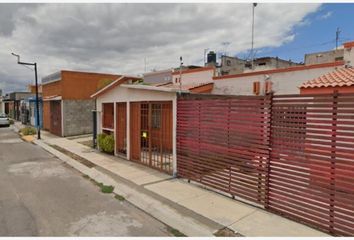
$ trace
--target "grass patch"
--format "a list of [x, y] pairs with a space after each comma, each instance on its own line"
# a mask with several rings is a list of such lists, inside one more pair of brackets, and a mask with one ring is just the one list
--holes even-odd
[[29, 127], [25, 127], [21, 129], [20, 128], [20, 133], [25, 136], [31, 135], [35, 135], [37, 131], [36, 128], [32, 127], [31, 127], [27, 126]]
[[102, 183], [98, 183], [98, 185], [101, 189], [101, 192], [104, 193], [112, 193], [114, 189], [114, 187], [110, 185], [105, 185]]
[[86, 175], [82, 175], [84, 178], [89, 179], [90, 177], [89, 176], [85, 174]]
[[125, 201], [125, 198], [123, 196], [116, 194], [115, 195], [115, 199], [119, 200], [120, 201]]
[[91, 178], [87, 175], [83, 175], [84, 178], [90, 179], [90, 180], [92, 183], [100, 188], [102, 193], [112, 193], [114, 189], [114, 186], [109, 185], [105, 185], [102, 183], [100, 183]]
[[182, 233], [178, 230], [169, 226], [167, 226], [168, 233], [169, 231], [173, 236], [178, 237], [187, 237], [186, 235]]

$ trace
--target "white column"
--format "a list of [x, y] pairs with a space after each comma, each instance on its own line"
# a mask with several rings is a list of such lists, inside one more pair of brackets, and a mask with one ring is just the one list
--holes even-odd
[[127, 147], [127, 151], [126, 155], [128, 160], [131, 160], [130, 151], [130, 101], [127, 101], [126, 103], [127, 105], [126, 110], [127, 108], [127, 112], [126, 114], [127, 118], [126, 119], [127, 123], [126, 128], [126, 135], [127, 133], [126, 137], [127, 141], [126, 140]]
[[62, 137], [66, 137], [64, 135], [64, 116], [65, 118], [64, 113], [64, 102], [63, 100], [59, 101], [61, 102], [60, 106], [61, 110], [61, 133]]
[[117, 113], [116, 104], [117, 106], [116, 102], [113, 102], [114, 106], [114, 132], [113, 130], [114, 138], [114, 144], [115, 142], [114, 150], [114, 154], [117, 155], [117, 151], [116, 146], [117, 146], [116, 141], [117, 141], [116, 136], [117, 127], [116, 125], [117, 119], [116, 119], [117, 117]]

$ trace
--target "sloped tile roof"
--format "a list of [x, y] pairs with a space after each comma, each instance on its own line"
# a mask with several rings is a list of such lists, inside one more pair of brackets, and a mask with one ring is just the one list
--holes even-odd
[[325, 87], [337, 87], [350, 86], [354, 86], [354, 68], [350, 67], [341, 67], [331, 72], [306, 82], [301, 85], [300, 88], [306, 88]]

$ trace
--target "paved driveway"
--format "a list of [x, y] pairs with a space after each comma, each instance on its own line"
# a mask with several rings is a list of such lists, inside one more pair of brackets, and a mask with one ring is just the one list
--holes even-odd
[[170, 236], [166, 226], [125, 201], [120, 202], [110, 194], [102, 194], [98, 188], [88, 180], [82, 177], [80, 173], [71, 168], [37, 146], [20, 140], [14, 132], [8, 128], [0, 128], [0, 236], [133, 236]]

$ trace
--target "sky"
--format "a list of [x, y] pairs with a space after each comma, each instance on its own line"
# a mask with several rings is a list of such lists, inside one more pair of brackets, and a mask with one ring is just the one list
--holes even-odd
[[[225, 3], [221, 4], [199, 3], [193, 4], [149, 3], [77, 4], [36, 4], [32, 3], [22, 4], [0, 3], [0, 88], [7, 92], [26, 90], [26, 85], [34, 83], [34, 71], [16, 64], [16, 59], [10, 52], [21, 54], [21, 61], [37, 62], [39, 78], [63, 69], [135, 75], [144, 73], [145, 65], [147, 70], [159, 70], [179, 66], [179, 56], [183, 56], [184, 65], [203, 65], [204, 49], [214, 50], [220, 54], [226, 52], [229, 56], [248, 57], [251, 44], [252, 3]], [[256, 57], [274, 56], [299, 62], [303, 61], [304, 54], [317, 51], [330, 50], [335, 47], [335, 32], [338, 26], [341, 30], [339, 44], [354, 39], [354, 4], [284, 3], [259, 3], [255, 9], [255, 41]]]

